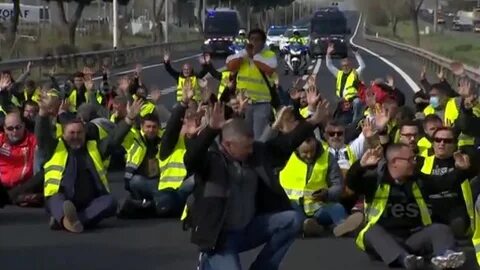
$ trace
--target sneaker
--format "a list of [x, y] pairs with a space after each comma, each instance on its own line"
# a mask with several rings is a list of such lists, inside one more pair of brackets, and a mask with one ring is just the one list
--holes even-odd
[[63, 204], [64, 217], [62, 221], [63, 225], [64, 228], [69, 231], [75, 233], [79, 233], [83, 232], [83, 228], [84, 229], [82, 224], [78, 218], [77, 211], [75, 206], [72, 202], [67, 200]]
[[321, 236], [322, 234], [325, 230], [323, 226], [318, 223], [316, 219], [312, 218], [308, 218], [304, 221], [303, 225], [303, 229], [304, 237], [310, 237]]
[[433, 257], [431, 260], [432, 264], [439, 269], [455, 269], [461, 267], [465, 263], [466, 259], [464, 252], [459, 252], [447, 251], [444, 255]]
[[403, 266], [408, 270], [417, 270], [424, 269], [425, 266], [423, 257], [421, 256], [411, 255], [407, 255], [403, 260]]
[[364, 220], [364, 216], [362, 212], [357, 212], [352, 214], [340, 224], [336, 226], [333, 230], [333, 234], [337, 237], [340, 237], [344, 235], [354, 231], [359, 227], [361, 226]]

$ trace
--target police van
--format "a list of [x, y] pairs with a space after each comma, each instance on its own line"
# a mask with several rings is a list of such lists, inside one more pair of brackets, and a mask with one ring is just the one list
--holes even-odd
[[224, 8], [218, 8], [214, 9], [208, 9], [205, 16], [204, 35], [204, 40], [203, 51], [213, 54], [228, 54], [232, 52], [229, 49], [238, 33], [238, 32], [241, 27], [241, 22], [239, 13], [235, 10]]
[[347, 25], [347, 20], [343, 12], [342, 12], [336, 7], [321, 8], [312, 16], [310, 24], [310, 50], [313, 56], [321, 56], [325, 55], [329, 44], [333, 43], [335, 47], [334, 56], [345, 57], [348, 55], [348, 45], [349, 43], [348, 38], [351, 32]]

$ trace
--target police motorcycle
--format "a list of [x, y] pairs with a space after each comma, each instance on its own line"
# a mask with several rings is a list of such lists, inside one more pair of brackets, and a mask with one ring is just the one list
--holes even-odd
[[288, 69], [285, 69], [285, 74], [287, 75], [290, 69], [294, 75], [298, 75], [303, 68], [305, 74], [307, 73], [307, 69], [308, 63], [307, 61], [308, 47], [298, 43], [289, 44], [284, 48], [285, 60]]

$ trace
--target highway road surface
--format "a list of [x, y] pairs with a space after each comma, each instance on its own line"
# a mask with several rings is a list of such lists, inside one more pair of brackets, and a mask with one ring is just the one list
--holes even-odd
[[[105, 221], [99, 229], [76, 235], [65, 232], [52, 231], [48, 230], [48, 219], [43, 209], [22, 209], [10, 206], [0, 210], [0, 270], [29, 270], [38, 269], [55, 270], [60, 269], [75, 270], [128, 269], [154, 270], [195, 269], [198, 256], [196, 249], [189, 241], [189, 233], [182, 231], [180, 224], [177, 220], [123, 220], [113, 219]], [[297, 239], [287, 255], [281, 269], [357, 270], [362, 269], [378, 270], [387, 269], [382, 263], [372, 262], [356, 248], [352, 238], [336, 239], [332, 237], [311, 239]], [[419, 89], [416, 85], [421, 68], [411, 56], [400, 53], [388, 47], [363, 40], [358, 15], [352, 12], [349, 16], [350, 25], [355, 35], [353, 42], [359, 46], [367, 67], [362, 76], [365, 82], [390, 74], [394, 76], [396, 85], [405, 93], [408, 102], [411, 103], [413, 93]], [[144, 83], [148, 86], [155, 85], [163, 90], [162, 100], [166, 106], [172, 106], [174, 102], [174, 80], [166, 73], [162, 64], [156, 58], [144, 64]], [[333, 101], [335, 96], [335, 80], [325, 67], [325, 62], [320, 59], [311, 62], [310, 70], [316, 76], [319, 88], [323, 96]], [[127, 195], [123, 189], [122, 174], [117, 172], [110, 175], [113, 192], [120, 201]], [[178, 70], [181, 64], [188, 62], [196, 63], [197, 69], [199, 50], [178, 55], [174, 65]], [[285, 90], [290, 87], [295, 78], [290, 75], [281, 77], [280, 81]], [[462, 269], [477, 269], [473, 258], [472, 247], [467, 247], [469, 258], [468, 265]], [[244, 269], [248, 269], [248, 263], [254, 259], [255, 251], [244, 254], [242, 258]], [[215, 59], [214, 63], [217, 68], [224, 66], [224, 59]]]

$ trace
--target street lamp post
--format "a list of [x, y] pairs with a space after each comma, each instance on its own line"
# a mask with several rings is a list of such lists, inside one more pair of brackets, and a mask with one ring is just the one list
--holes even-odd
[[113, 0], [113, 48], [115, 49], [117, 48], [118, 40], [118, 35], [117, 37], [118, 31], [118, 12], [117, 8], [118, 6], [118, 2], [117, 0]]

